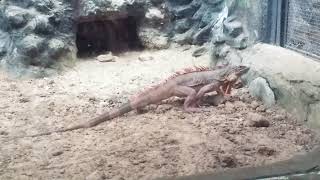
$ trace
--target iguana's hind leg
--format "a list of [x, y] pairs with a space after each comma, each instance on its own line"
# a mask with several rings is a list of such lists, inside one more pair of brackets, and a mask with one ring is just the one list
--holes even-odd
[[185, 86], [177, 86], [174, 90], [174, 95], [181, 97], [185, 97], [186, 95], [186, 98], [184, 102], [184, 110], [188, 112], [198, 112], [202, 111], [200, 109], [193, 106], [197, 100], [196, 97], [196, 91], [192, 88]]

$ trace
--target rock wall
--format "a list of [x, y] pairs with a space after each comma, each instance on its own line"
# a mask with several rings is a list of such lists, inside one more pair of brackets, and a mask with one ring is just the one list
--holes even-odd
[[[227, 44], [232, 47], [237, 48], [245, 48], [257, 38], [257, 33], [253, 31], [249, 31], [250, 23], [249, 18], [244, 17], [256, 12], [261, 12], [259, 6], [253, 11], [246, 11], [251, 8], [253, 0], [137, 0], [74, 0], [70, 1], [64, 0], [6, 0], [0, 2], [0, 61], [2, 66], [18, 74], [42, 72], [56, 66], [63, 60], [70, 61], [74, 60], [77, 50], [76, 41], [77, 25], [80, 23], [101, 20], [106, 20], [115, 21], [122, 18], [132, 17], [136, 20], [138, 27], [137, 32], [142, 44], [145, 48], [153, 48], [157, 49], [168, 48], [171, 42], [176, 42], [182, 44], [193, 44], [202, 45], [208, 42], [214, 50], [222, 44]], [[95, 27], [88, 26], [89, 30]], [[92, 33], [98, 36], [100, 33]]]
[[50, 67], [62, 58], [66, 58], [72, 51], [73, 41], [72, 24], [72, 10], [70, 2], [62, 0], [27, 0], [23, 1], [19, 0], [7, 0], [1, 1], [0, 12], [0, 59], [1, 65], [18, 73], [21, 73], [41, 71], [41, 69]]
[[242, 7], [240, 1], [234, 0], [215, 0], [211, 1], [205, 0], [200, 1], [196, 0], [184, 0], [178, 1], [172, 0], [168, 0], [168, 6], [171, 17], [171, 21], [173, 22], [171, 32], [173, 41], [183, 44], [189, 43], [190, 44], [196, 44], [201, 45], [208, 42], [212, 43], [213, 45], [217, 44], [226, 43], [233, 47], [240, 48], [244, 48], [248, 45], [249, 35], [248, 31], [239, 18], [240, 12]]

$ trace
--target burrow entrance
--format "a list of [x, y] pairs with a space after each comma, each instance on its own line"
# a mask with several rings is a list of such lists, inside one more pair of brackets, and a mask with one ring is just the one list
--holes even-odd
[[91, 56], [96, 55], [110, 51], [113, 53], [120, 53], [125, 51], [134, 50], [141, 50], [143, 47], [141, 42], [138, 36], [137, 29], [137, 22], [135, 17], [130, 16], [128, 17], [119, 19], [107, 20], [98, 20], [82, 22], [78, 23], [76, 38], [76, 45], [78, 50], [77, 55], [78, 57]]

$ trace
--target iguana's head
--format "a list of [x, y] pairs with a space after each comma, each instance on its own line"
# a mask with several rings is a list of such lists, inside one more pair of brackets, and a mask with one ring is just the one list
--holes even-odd
[[230, 83], [235, 82], [244, 74], [247, 73], [250, 68], [246, 66], [240, 65], [238, 66], [229, 66], [229, 67], [224, 77], [224, 79]]
[[226, 67], [226, 70], [223, 76], [223, 80], [224, 82], [221, 88], [225, 95], [226, 94], [230, 94], [232, 86], [233, 87], [238, 81], [239, 83], [239, 78], [249, 70], [250, 68], [246, 66], [241, 65], [239, 66], [230, 66]]

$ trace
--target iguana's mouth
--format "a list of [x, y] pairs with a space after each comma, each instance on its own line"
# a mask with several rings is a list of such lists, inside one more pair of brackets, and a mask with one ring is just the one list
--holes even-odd
[[233, 88], [237, 89], [242, 87], [242, 82], [239, 78], [237, 81], [225, 81], [223, 85], [220, 88], [220, 89], [224, 95], [231, 95], [231, 89]]
[[231, 82], [228, 82], [228, 83], [222, 86], [221, 88], [224, 95], [230, 95], [231, 93]]

